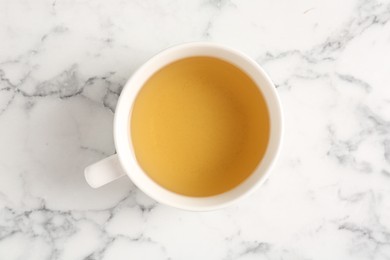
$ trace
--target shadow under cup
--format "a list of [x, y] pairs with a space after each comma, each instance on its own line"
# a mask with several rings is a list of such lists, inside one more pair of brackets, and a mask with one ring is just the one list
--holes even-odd
[[[154, 199], [164, 204], [182, 209], [198, 211], [217, 209], [226, 206], [240, 198], [248, 194], [263, 183], [268, 175], [273, 164], [279, 152], [282, 138], [282, 114], [280, 102], [273, 84], [270, 79], [257, 63], [243, 54], [235, 50], [220, 45], [209, 43], [189, 43], [170, 48], [160, 53], [153, 57], [141, 67], [135, 73], [126, 84], [119, 99], [115, 115], [114, 126], [114, 134], [115, 144], [118, 156], [123, 169], [137, 187]], [[136, 158], [132, 139], [130, 134], [131, 128], [131, 117], [133, 110], [135, 101], [141, 89], [152, 76], [161, 69], [170, 64], [176, 61], [191, 57], [200, 57], [198, 56], [216, 58], [228, 62], [241, 70], [250, 77], [259, 89], [265, 101], [268, 110], [269, 122], [269, 135], [267, 148], [260, 162], [251, 174], [237, 186], [225, 192], [212, 196], [198, 197], [181, 195], [171, 191], [156, 183], [141, 167]]]

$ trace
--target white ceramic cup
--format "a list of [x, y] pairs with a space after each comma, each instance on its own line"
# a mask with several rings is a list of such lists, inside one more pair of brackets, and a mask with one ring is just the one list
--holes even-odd
[[[281, 146], [283, 125], [281, 105], [273, 83], [260, 66], [254, 61], [239, 51], [218, 44], [198, 42], [179, 45], [162, 51], [153, 57], [137, 70], [125, 85], [119, 98], [114, 119], [114, 137], [117, 154], [113, 155], [85, 168], [85, 179], [91, 187], [97, 188], [125, 175], [127, 175], [135, 185], [149, 196], [159, 202], [167, 205], [186, 210], [199, 211], [213, 210], [227, 206], [248, 194], [261, 185], [266, 179], [278, 155]], [[130, 119], [134, 102], [138, 93], [146, 81], [158, 70], [175, 61], [192, 56], [206, 56], [218, 58], [234, 64], [252, 78], [264, 96], [269, 111], [270, 121], [270, 135], [267, 149], [263, 158], [253, 173], [243, 182], [232, 190], [218, 195], [207, 197], [189, 197], [174, 193], [157, 184], [142, 169], [135, 158], [130, 132]]]

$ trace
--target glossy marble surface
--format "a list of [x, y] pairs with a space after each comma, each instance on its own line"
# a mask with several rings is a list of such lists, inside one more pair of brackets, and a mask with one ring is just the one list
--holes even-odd
[[[175, 0], [153, 1], [106, 1], [102, 0], [66, 1], [0, 0], [0, 259], [228, 259], [390, 259], [390, 1], [333, 0], [325, 1], [183, 1]], [[232, 207], [214, 212], [196, 213], [182, 211], [157, 204], [133, 186], [129, 180], [123, 179], [97, 190], [89, 188], [82, 177], [84, 167], [115, 152], [112, 137], [112, 121], [117, 99], [123, 85], [135, 70], [152, 55], [171, 45], [197, 40], [218, 42], [243, 51], [264, 67], [275, 83], [282, 102], [285, 116], [285, 135], [282, 153], [268, 181], [254, 194]]]

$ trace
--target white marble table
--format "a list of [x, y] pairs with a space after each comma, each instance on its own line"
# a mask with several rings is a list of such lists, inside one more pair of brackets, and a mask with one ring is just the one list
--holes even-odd
[[[0, 260], [29, 259], [170, 259], [390, 259], [390, 1], [329, 1], [178, 1], [132, 1], [0, 0]], [[245, 52], [265, 68], [275, 83], [284, 107], [286, 132], [282, 153], [269, 180], [253, 195], [228, 209], [205, 213], [185, 212], [155, 203], [132, 185], [128, 179], [122, 179], [97, 191], [89, 188], [83, 178], [83, 167], [113, 153], [112, 122], [116, 101], [124, 83], [137, 67], [158, 51], [175, 44], [198, 40], [211, 41], [225, 44]]]

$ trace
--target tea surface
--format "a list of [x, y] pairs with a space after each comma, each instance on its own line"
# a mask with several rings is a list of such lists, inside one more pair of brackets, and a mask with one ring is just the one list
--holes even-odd
[[237, 67], [220, 59], [209, 57], [192, 57], [179, 60], [166, 66], [151, 76], [140, 91], [135, 101], [131, 117], [131, 137], [137, 161], [146, 173], [157, 183], [170, 191], [184, 195], [199, 197], [216, 195], [227, 191], [235, 187], [249, 177], [261, 160], [266, 150], [270, 131], [269, 116], [265, 101], [261, 93], [252, 79]]

